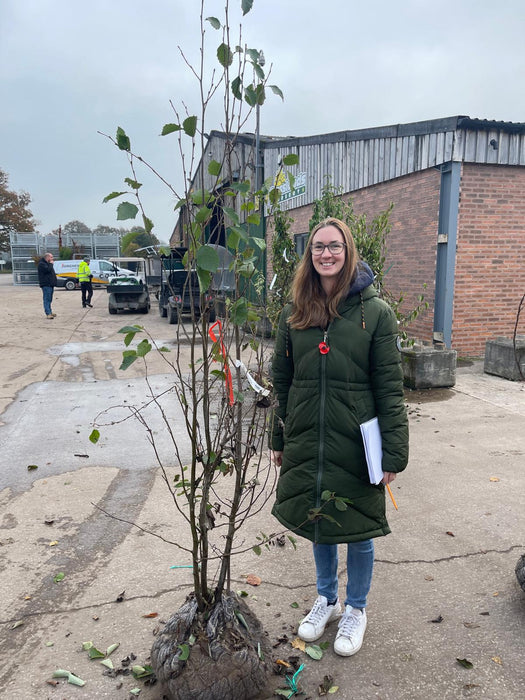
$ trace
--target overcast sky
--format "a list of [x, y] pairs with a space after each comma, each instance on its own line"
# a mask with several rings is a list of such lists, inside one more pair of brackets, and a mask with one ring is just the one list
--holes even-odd
[[[159, 136], [163, 124], [175, 121], [170, 105], [171, 99], [179, 109], [183, 98], [191, 114], [199, 111], [198, 89], [178, 50], [180, 45], [191, 62], [198, 59], [200, 0], [0, 0], [0, 167], [8, 173], [10, 189], [28, 191], [33, 199], [30, 207], [43, 234], [77, 218], [92, 228], [99, 224], [131, 227], [134, 221], [116, 222], [115, 201], [101, 204], [105, 194], [126, 188], [123, 179], [130, 176], [125, 158], [99, 131], [114, 135], [120, 125], [131, 138], [133, 149], [150, 161], [175, 188], [182, 186], [175, 138]], [[271, 135], [310, 135], [463, 115], [475, 118], [525, 122], [525, 12], [523, 0], [366, 0], [254, 0], [252, 11], [243, 18], [243, 44], [265, 51], [266, 69], [273, 64], [270, 82], [279, 86], [286, 99], [270, 94], [261, 111], [261, 133]], [[154, 233], [166, 242], [176, 220], [173, 195], [153, 179], [138, 173], [149, 215], [155, 223]], [[232, 43], [237, 43], [241, 0], [231, 0]], [[224, 0], [208, 0], [204, 15], [223, 18]], [[220, 102], [205, 125], [205, 130], [221, 129]], [[222, 36], [208, 25], [206, 35], [212, 55]], [[253, 122], [244, 130], [254, 131]]]

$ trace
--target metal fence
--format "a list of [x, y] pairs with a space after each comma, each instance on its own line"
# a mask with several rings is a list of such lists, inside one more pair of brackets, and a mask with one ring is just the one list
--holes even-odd
[[[59, 237], [55, 234], [42, 235], [34, 232], [22, 233], [10, 233], [10, 241], [13, 276], [13, 284], [18, 285], [33, 285], [38, 284], [37, 262], [48, 251], [57, 259], [59, 258]], [[89, 233], [62, 233], [61, 238], [61, 246], [71, 248], [76, 259], [88, 255], [93, 259], [107, 259], [120, 256], [120, 236], [116, 234], [101, 235]]]

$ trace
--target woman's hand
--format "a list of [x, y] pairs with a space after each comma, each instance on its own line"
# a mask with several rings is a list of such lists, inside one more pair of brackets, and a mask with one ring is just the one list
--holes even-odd
[[397, 474], [393, 472], [384, 472], [384, 475], [382, 481], [380, 482], [386, 485], [386, 484], [390, 484], [396, 478]]
[[282, 459], [283, 453], [282, 451], [270, 450], [270, 458], [273, 463], [277, 466], [280, 467], [282, 464]]

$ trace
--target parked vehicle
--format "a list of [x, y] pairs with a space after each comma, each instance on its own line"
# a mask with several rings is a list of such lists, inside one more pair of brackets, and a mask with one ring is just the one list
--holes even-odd
[[[92, 284], [105, 286], [108, 284], [111, 277], [122, 275], [126, 276], [132, 274], [128, 269], [119, 267], [106, 260], [94, 259], [89, 262], [91, 272], [93, 276]], [[78, 285], [78, 268], [81, 260], [54, 260], [54, 267], [57, 277], [57, 286], [64, 286], [68, 290], [74, 290]]]
[[133, 310], [145, 314], [149, 312], [150, 308], [150, 300], [149, 291], [147, 283], [136, 276], [116, 276], [111, 278], [109, 283], [106, 288], [109, 295], [108, 302], [108, 308], [109, 314], [117, 314], [119, 310]]
[[129, 270], [132, 274], [147, 284], [150, 293], [157, 295], [161, 285], [161, 273], [162, 265], [160, 257], [156, 256], [152, 256], [147, 258], [137, 257], [111, 257], [108, 261], [120, 268]]
[[211, 287], [205, 296], [201, 298], [197, 274], [195, 270], [190, 271], [186, 270], [184, 264], [184, 257], [188, 249], [181, 247], [172, 248], [169, 255], [161, 255], [162, 270], [160, 290], [157, 295], [159, 304], [159, 312], [162, 317], [168, 317], [169, 324], [178, 323], [181, 316], [193, 313], [197, 318], [203, 313], [209, 313], [209, 321], [214, 321], [218, 310], [224, 307], [226, 295], [234, 288], [234, 278], [233, 273], [230, 269], [232, 258], [231, 254], [224, 246], [215, 245], [220, 263], [217, 271], [213, 276]]

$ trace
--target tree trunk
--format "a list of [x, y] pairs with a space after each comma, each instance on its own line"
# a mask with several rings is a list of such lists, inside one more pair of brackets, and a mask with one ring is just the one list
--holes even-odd
[[520, 585], [523, 591], [525, 591], [525, 554], [523, 554], [518, 561], [516, 565], [515, 570], [518, 582]]

